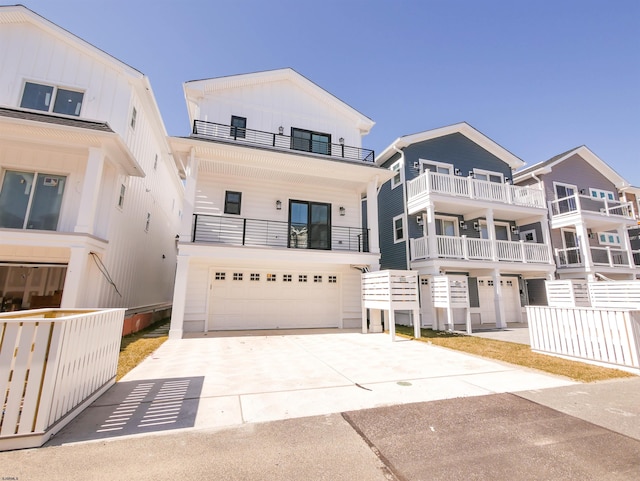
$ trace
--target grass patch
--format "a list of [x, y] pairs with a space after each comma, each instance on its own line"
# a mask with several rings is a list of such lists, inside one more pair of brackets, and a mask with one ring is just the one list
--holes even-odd
[[122, 338], [119, 357], [116, 377], [116, 381], [120, 380], [121, 378], [139, 364], [162, 344], [168, 339], [168, 335], [155, 338], [144, 338], [144, 335], [155, 329], [162, 323], [166, 322], [166, 319], [157, 322], [143, 330], [126, 336]]
[[[430, 329], [421, 329], [421, 341], [436, 345], [514, 364], [543, 371], [556, 375], [564, 376], [580, 382], [592, 382], [633, 376], [633, 374], [622, 371], [564, 359], [532, 352], [530, 345], [495, 340], [441, 331], [434, 331]], [[396, 325], [396, 333], [413, 339], [413, 327]]]

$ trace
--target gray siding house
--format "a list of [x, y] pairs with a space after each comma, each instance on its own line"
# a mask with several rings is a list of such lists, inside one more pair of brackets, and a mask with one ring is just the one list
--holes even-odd
[[472, 323], [505, 327], [508, 322], [521, 322], [523, 318], [522, 306], [528, 303], [527, 284], [529, 280], [552, 278], [555, 268], [550, 249], [546, 202], [540, 186], [512, 186], [513, 171], [525, 163], [465, 122], [398, 138], [379, 155], [376, 163], [397, 173], [379, 191], [379, 212], [381, 268], [418, 270], [421, 281], [421, 325], [433, 325], [434, 310], [431, 304], [429, 280], [432, 276], [444, 274], [462, 274], [468, 277]]
[[[620, 280], [635, 279], [639, 271], [633, 258], [639, 256], [632, 249], [629, 233], [637, 238], [637, 211], [636, 188], [631, 187], [625, 180], [584, 145], [517, 172], [514, 178], [516, 185], [540, 188], [544, 190], [548, 203], [552, 247], [557, 268], [557, 277], [561, 279], [583, 279], [587, 280], [608, 279]], [[536, 224], [535, 229], [542, 228]]]

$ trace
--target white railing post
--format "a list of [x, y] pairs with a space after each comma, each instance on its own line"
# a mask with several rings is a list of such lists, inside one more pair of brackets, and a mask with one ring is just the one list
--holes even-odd
[[461, 237], [462, 241], [462, 255], [464, 259], [468, 260], [469, 258], [469, 251], [468, 247], [467, 236], [466, 235], [462, 235]]
[[520, 240], [520, 245], [522, 256], [522, 261], [523, 263], [527, 263], [528, 262], [525, 250], [525, 244], [523, 240]]

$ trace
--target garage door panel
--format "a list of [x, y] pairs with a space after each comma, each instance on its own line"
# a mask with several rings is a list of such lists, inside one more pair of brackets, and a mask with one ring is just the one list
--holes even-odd
[[232, 269], [213, 269], [210, 276], [211, 287], [209, 291], [208, 314], [208, 330], [265, 329], [322, 327], [338, 327], [340, 318], [340, 289], [337, 275], [320, 274], [312, 272], [284, 272], [260, 270]]

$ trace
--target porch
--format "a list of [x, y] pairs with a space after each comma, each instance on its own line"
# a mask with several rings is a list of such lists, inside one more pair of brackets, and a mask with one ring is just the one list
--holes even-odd
[[[590, 246], [589, 251], [593, 266], [616, 267], [620, 267], [627, 268], [639, 265], [640, 259], [640, 253], [637, 251], [631, 251], [631, 257], [626, 250], [607, 246], [603, 247], [599, 247]], [[586, 263], [580, 247], [572, 247], [564, 249], [555, 249], [555, 255], [557, 264], [559, 268], [572, 267], [585, 267]]]
[[543, 191], [535, 188], [516, 186], [506, 183], [499, 183], [476, 179], [472, 177], [453, 176], [429, 171], [422, 174], [407, 183], [408, 209], [410, 214], [418, 211], [430, 195], [437, 194], [478, 201], [496, 202], [507, 205], [546, 209]]
[[453, 237], [455, 236], [435, 235], [435, 242], [429, 242], [429, 237], [412, 238], [410, 243], [411, 257], [412, 261], [423, 259], [438, 258], [473, 260], [499, 261], [542, 264], [552, 264], [548, 248], [545, 244], [520, 241], [510, 241], [470, 238], [465, 236]]

